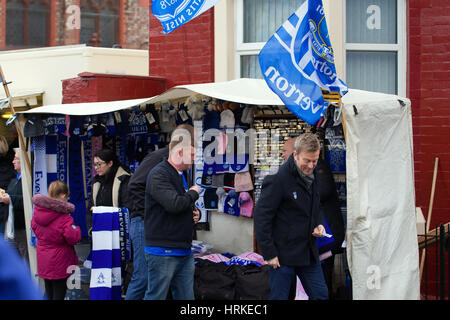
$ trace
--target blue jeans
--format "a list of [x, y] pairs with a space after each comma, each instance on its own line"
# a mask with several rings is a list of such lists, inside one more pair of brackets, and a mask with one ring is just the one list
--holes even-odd
[[269, 300], [287, 300], [289, 296], [289, 291], [294, 274], [298, 276], [310, 300], [328, 300], [328, 290], [320, 263], [311, 265], [299, 267], [284, 266], [284, 265], [276, 269], [270, 268], [270, 289]]
[[165, 300], [170, 287], [173, 300], [194, 300], [194, 274], [195, 268], [193, 255], [191, 254], [187, 256], [158, 256], [145, 253], [148, 266], [148, 286], [144, 300]]
[[147, 266], [144, 249], [145, 247], [144, 221], [142, 217], [138, 216], [131, 219], [130, 228], [130, 237], [132, 242], [133, 250], [133, 272], [132, 277], [128, 286], [125, 300], [141, 300], [144, 298], [147, 287], [147, 282], [148, 278], [147, 271]]

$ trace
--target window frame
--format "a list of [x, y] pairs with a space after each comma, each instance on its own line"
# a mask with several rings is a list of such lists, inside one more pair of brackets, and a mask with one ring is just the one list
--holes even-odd
[[244, 43], [243, 39], [244, 35], [244, 26], [243, 19], [244, 11], [243, 13], [244, 5], [243, 0], [235, 0], [235, 11], [234, 15], [235, 19], [234, 23], [236, 27], [235, 47], [235, 51], [234, 78], [237, 79], [241, 78], [241, 56], [246, 55], [258, 55], [260, 51], [263, 47], [265, 43], [263, 42], [248, 43]]
[[406, 97], [407, 57], [407, 30], [406, 19], [407, 9], [406, 0], [397, 0], [397, 43], [393, 44], [354, 43], [347, 43], [347, 21], [346, 12], [347, 0], [345, 0], [343, 4], [343, 36], [344, 42], [343, 51], [343, 73], [346, 80], [347, 74], [347, 52], [350, 51], [375, 52], [397, 52], [397, 95]]
[[6, 24], [7, 7], [6, 5], [9, 0], [5, 0], [4, 12], [3, 16], [5, 19], [4, 42], [4, 46], [3, 50], [14, 50], [36, 48], [50, 46], [51, 41], [50, 37], [51, 21], [51, 0], [33, 0], [39, 2], [43, 5], [47, 7], [47, 10], [45, 18], [46, 22], [46, 41], [45, 45], [30, 45], [29, 43], [28, 34], [30, 26], [29, 19], [29, 6], [32, 1], [28, 0], [16, 0], [22, 4], [24, 8], [23, 12], [24, 18], [23, 31], [24, 41], [23, 45], [13, 45], [7, 43], [7, 30], [8, 26]]

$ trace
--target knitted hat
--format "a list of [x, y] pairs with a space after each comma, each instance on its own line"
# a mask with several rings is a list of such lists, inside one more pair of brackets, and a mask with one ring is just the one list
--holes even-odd
[[204, 198], [204, 204], [206, 209], [217, 209], [218, 207], [218, 203], [219, 199], [217, 194], [216, 193], [216, 189], [212, 188], [210, 189], [206, 189], [203, 196]]
[[24, 136], [27, 137], [33, 137], [40, 136], [45, 134], [45, 126], [44, 122], [40, 116], [33, 116], [27, 120], [24, 126]]
[[219, 129], [220, 123], [220, 113], [214, 110], [212, 111], [207, 111], [203, 119], [203, 130], [207, 131], [206, 130], [214, 128]]
[[224, 188], [229, 189], [234, 189], [234, 175], [236, 174], [232, 173], [225, 173], [224, 176]]
[[241, 173], [236, 173], [234, 179], [234, 183], [236, 192], [250, 191], [253, 190], [253, 185], [250, 174], [249, 172], [239, 172]]
[[218, 211], [220, 212], [224, 212], [224, 208], [225, 202], [227, 196], [227, 192], [222, 187], [218, 187], [220, 188], [217, 188], [216, 193], [218, 197]]
[[187, 111], [188, 111], [187, 107], [183, 104], [185, 103], [181, 103], [178, 108], [178, 110], [176, 113], [176, 125], [179, 125], [184, 123], [188, 123], [192, 125], [192, 119], [189, 115]]
[[235, 154], [234, 156], [233, 163], [230, 164], [230, 172], [242, 172], [249, 171], [249, 163], [248, 165], [249, 155], [247, 154]]
[[239, 196], [237, 192], [233, 190], [231, 190], [228, 194], [225, 200], [224, 209], [224, 213], [231, 215], [238, 216], [239, 216], [239, 200], [238, 198]]
[[245, 107], [242, 113], [241, 120], [242, 123], [249, 124], [253, 121], [254, 113], [254, 111], [253, 106], [249, 106]]
[[172, 132], [175, 128], [177, 124], [176, 121], [176, 111], [173, 105], [171, 105], [169, 101], [165, 101], [161, 102], [161, 108], [159, 112], [158, 111], [159, 123], [161, 132], [167, 133]]
[[201, 181], [201, 185], [205, 187], [209, 187], [212, 186], [212, 179], [213, 175], [205, 174], [203, 174], [202, 177]]
[[224, 185], [224, 174], [215, 174], [217, 175], [212, 175], [212, 186], [217, 187], [223, 187]]
[[193, 96], [188, 97], [185, 103], [186, 108], [187, 107], [188, 111], [187, 111], [192, 120], [200, 120], [204, 115], [204, 105], [201, 99], [195, 95], [191, 95]]
[[235, 120], [233, 112], [230, 110], [225, 110], [221, 112], [220, 117], [220, 127], [223, 128], [234, 128], [235, 124]]
[[147, 120], [148, 133], [149, 132], [156, 132], [160, 130], [159, 117], [154, 105], [152, 104], [147, 104], [145, 109], [147, 110], [144, 113]]
[[241, 216], [252, 217], [253, 205], [253, 200], [249, 193], [247, 192], [243, 192], [239, 194], [239, 198], [240, 214]]

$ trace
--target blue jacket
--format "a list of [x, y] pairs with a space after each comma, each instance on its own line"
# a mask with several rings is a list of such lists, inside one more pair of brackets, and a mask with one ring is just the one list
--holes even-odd
[[37, 283], [31, 277], [29, 268], [24, 261], [18, 254], [14, 248], [2, 239], [0, 239], [0, 300], [41, 300], [44, 298], [44, 294], [39, 287]]
[[191, 247], [194, 231], [193, 212], [195, 201], [199, 198], [198, 193], [192, 190], [186, 192], [181, 175], [177, 171], [166, 159], [152, 169], [147, 178], [145, 197], [145, 206], [144, 227], [146, 242], [146, 246], [155, 247], [161, 247], [187, 249]]

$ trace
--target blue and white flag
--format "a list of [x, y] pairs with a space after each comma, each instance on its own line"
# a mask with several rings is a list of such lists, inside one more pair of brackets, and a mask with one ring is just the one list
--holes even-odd
[[343, 96], [348, 90], [347, 86], [337, 77], [334, 61], [334, 55], [328, 33], [323, 6], [321, 0], [307, 0], [300, 7], [276, 32], [268, 41], [259, 54], [259, 62], [263, 76], [268, 85], [280, 98], [291, 112], [311, 125], [315, 124], [326, 111], [327, 105], [323, 97], [321, 89], [338, 92]]
[[152, 0], [151, 7], [152, 5], [152, 12], [160, 22], [164, 28], [163, 33], [167, 34], [200, 15], [215, 5], [220, 0]]
[[93, 207], [92, 222], [92, 250], [91, 252], [92, 264], [90, 286], [90, 300], [121, 300], [121, 262], [120, 233], [119, 208], [102, 206], [104, 207]]

